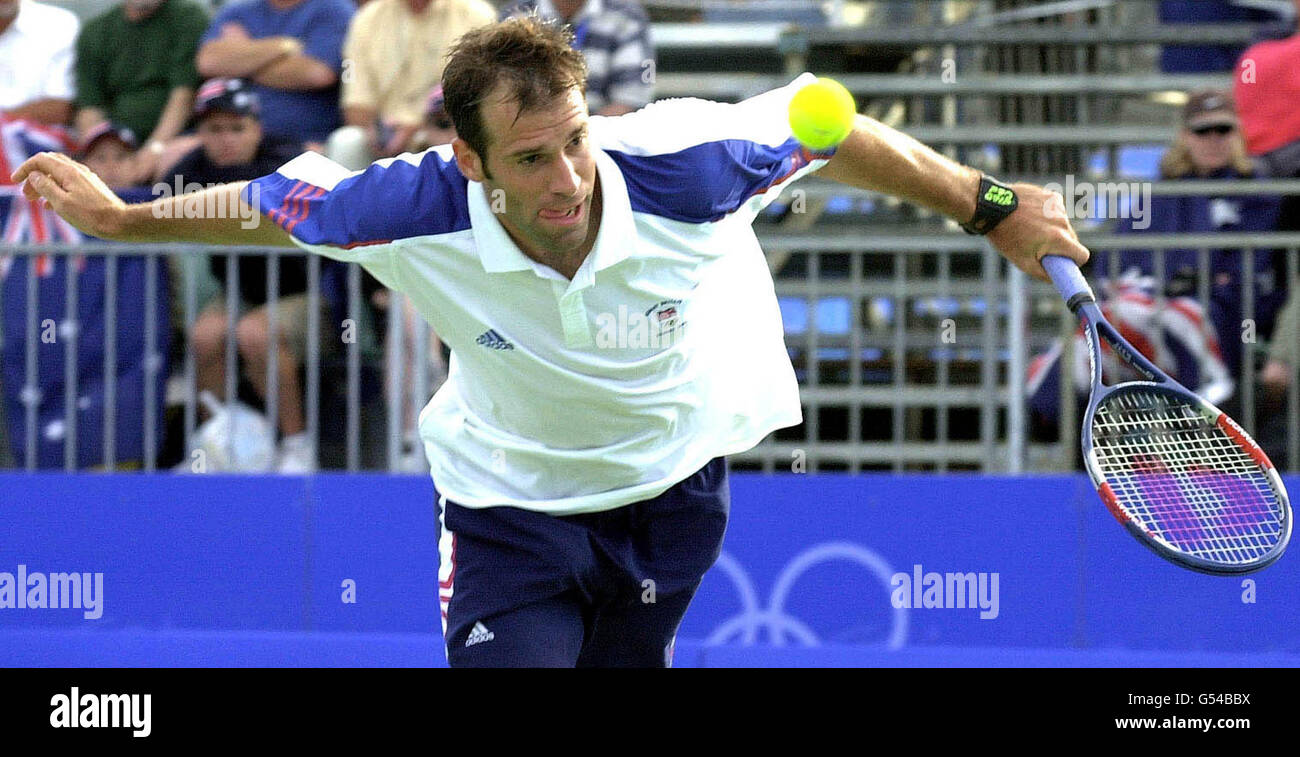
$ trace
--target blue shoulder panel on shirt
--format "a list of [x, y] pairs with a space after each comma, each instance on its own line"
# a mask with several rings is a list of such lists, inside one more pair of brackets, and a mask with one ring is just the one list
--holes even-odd
[[633, 211], [646, 213], [684, 222], [701, 223], [716, 221], [733, 212], [752, 197], [781, 182], [819, 156], [810, 153], [793, 138], [778, 146], [773, 147], [746, 140], [732, 139], [698, 144], [676, 152], [643, 156], [608, 150], [624, 175]]
[[386, 242], [404, 238], [450, 233], [471, 228], [467, 199], [467, 180], [460, 172], [454, 160], [445, 160], [430, 150], [417, 165], [401, 160], [394, 160], [386, 166], [373, 164], [363, 172], [346, 178], [329, 190], [276, 173], [254, 180], [243, 192], [247, 203], [253, 186], [258, 190], [257, 205], [259, 211], [304, 243], [347, 247]]

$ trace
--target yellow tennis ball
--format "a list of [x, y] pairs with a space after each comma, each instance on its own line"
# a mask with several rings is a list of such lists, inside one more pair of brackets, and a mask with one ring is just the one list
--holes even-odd
[[806, 147], [813, 150], [823, 150], [836, 146], [846, 138], [851, 131], [856, 113], [856, 105], [852, 95], [843, 85], [830, 78], [820, 78], [798, 90], [790, 102], [788, 112], [790, 125], [795, 138]]

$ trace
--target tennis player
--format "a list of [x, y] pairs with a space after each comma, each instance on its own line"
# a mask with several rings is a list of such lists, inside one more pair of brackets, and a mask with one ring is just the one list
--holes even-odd
[[[1062, 213], [1045, 212], [1053, 195], [1031, 185], [1003, 186], [864, 116], [836, 152], [810, 153], [791, 138], [787, 102], [812, 76], [737, 104], [673, 98], [620, 117], [590, 117], [584, 102], [585, 69], [565, 30], [530, 19], [511, 19], [469, 32], [454, 47], [442, 78], [447, 108], [459, 136], [452, 144], [384, 160], [352, 174], [316, 153], [305, 153], [262, 179], [126, 207], [88, 170], [64, 156], [43, 153], [26, 162], [13, 177], [90, 235], [116, 240], [289, 245], [363, 266], [387, 286], [406, 293], [453, 351], [448, 379], [421, 414], [420, 426], [438, 493], [441, 610], [448, 659], [452, 666], [670, 666], [676, 630], [699, 583], [719, 554], [730, 508], [725, 456], [749, 449], [774, 430], [801, 423], [801, 407], [772, 282], [751, 223], [784, 188], [812, 171], [845, 184], [885, 192], [944, 213], [989, 238], [1014, 265], [1045, 279], [1038, 258], [1053, 252], [1083, 263], [1088, 256]], [[180, 205], [228, 210], [186, 218]], [[233, 207], [268, 220], [253, 227]]]

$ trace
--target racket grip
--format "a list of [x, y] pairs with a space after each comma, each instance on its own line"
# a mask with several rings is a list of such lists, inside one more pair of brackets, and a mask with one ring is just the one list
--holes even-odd
[[1077, 265], [1071, 259], [1056, 255], [1046, 255], [1041, 260], [1041, 264], [1048, 274], [1061, 297], [1066, 301], [1072, 312], [1083, 302], [1095, 302], [1095, 296], [1090, 286]]

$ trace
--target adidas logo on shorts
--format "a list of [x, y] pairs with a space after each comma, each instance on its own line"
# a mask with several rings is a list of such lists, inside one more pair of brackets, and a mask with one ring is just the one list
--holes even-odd
[[465, 647], [493, 640], [495, 636], [493, 632], [489, 631], [481, 622], [476, 622], [473, 628], [469, 634], [465, 643]]

